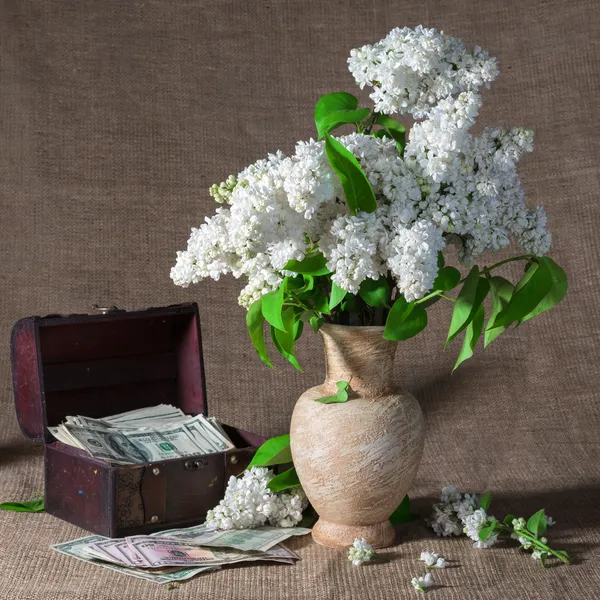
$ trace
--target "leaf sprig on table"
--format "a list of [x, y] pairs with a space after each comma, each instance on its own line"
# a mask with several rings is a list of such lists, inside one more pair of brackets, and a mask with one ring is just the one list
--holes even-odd
[[571, 561], [567, 551], [552, 549], [545, 535], [548, 526], [554, 525], [553, 519], [547, 516], [544, 509], [539, 510], [528, 519], [509, 514], [500, 521], [488, 513], [492, 500], [492, 492], [487, 492], [480, 497], [476, 494], [460, 492], [453, 487], [443, 488], [440, 502], [433, 505], [433, 510], [428, 523], [438, 535], [446, 536], [466, 534], [472, 540], [474, 548], [488, 548], [495, 544], [500, 536], [506, 535], [518, 541], [522, 550], [531, 551], [532, 558], [540, 561], [544, 567], [548, 558], [553, 556], [567, 564]]
[[38, 493], [36, 498], [28, 501], [12, 501], [0, 503], [0, 510], [16, 512], [31, 512], [36, 513], [45, 511], [44, 498], [40, 495]]

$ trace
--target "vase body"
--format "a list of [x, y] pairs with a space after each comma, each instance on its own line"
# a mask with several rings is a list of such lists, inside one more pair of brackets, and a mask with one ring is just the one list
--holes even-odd
[[[350, 547], [356, 537], [364, 538], [376, 548], [394, 545], [396, 532], [388, 519], [412, 486], [421, 457], [424, 438], [424, 420], [420, 407], [413, 396], [396, 388], [393, 381], [394, 361], [397, 343], [383, 339], [383, 327], [354, 327], [324, 324], [320, 330], [324, 344], [326, 364], [326, 378], [323, 384], [307, 390], [299, 399], [293, 411], [290, 430], [291, 450], [294, 464], [303, 488], [319, 517], [312, 534], [316, 542], [331, 547]], [[324, 404], [314, 400], [337, 392], [336, 381], [351, 381], [352, 394], [346, 403]]]

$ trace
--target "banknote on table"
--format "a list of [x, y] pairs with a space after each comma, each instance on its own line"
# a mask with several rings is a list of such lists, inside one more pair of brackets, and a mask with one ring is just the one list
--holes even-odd
[[202, 415], [190, 416], [184, 414], [180, 409], [165, 404], [98, 419], [80, 415], [67, 417], [65, 422], [57, 427], [49, 428], [54, 437], [63, 443], [86, 450], [94, 457], [118, 464], [134, 464], [160, 461], [169, 459], [202, 455], [225, 451], [235, 447], [227, 435], [221, 432], [221, 428]]
[[53, 550], [91, 564], [158, 584], [167, 584], [187, 580], [199, 574], [219, 569], [220, 567], [215, 565], [209, 566], [196, 566], [189, 568], [176, 568], [155, 570], [141, 569], [105, 561], [90, 551], [90, 544], [102, 542], [108, 540], [103, 536], [94, 535], [50, 546]]
[[299, 558], [296, 554], [281, 545], [263, 552], [259, 551], [242, 551], [230, 549], [225, 550], [202, 547], [188, 541], [164, 539], [151, 536], [137, 536], [125, 539], [130, 548], [141, 556], [149, 568], [177, 566], [221, 566], [243, 562], [264, 561], [284, 562], [288, 563], [293, 562]]
[[310, 533], [311, 529], [299, 527], [288, 528], [272, 527], [263, 527], [259, 528], [221, 531], [208, 528], [205, 524], [182, 529], [174, 529], [153, 533], [150, 537], [165, 539], [180, 540], [193, 543], [199, 546], [216, 547], [225, 547], [245, 551], [266, 551], [293, 536], [300, 536]]

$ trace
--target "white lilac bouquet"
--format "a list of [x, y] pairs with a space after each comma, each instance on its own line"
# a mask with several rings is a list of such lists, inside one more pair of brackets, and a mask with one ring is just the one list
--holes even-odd
[[[270, 366], [263, 329], [266, 319], [275, 348], [299, 369], [293, 348], [306, 322], [316, 331], [325, 322], [354, 325], [385, 325], [384, 338], [402, 341], [420, 333], [427, 325], [427, 307], [443, 298], [454, 304], [447, 344], [464, 331], [464, 342], [457, 364], [470, 357], [481, 334], [486, 346], [512, 324], [519, 324], [555, 306], [566, 294], [567, 283], [564, 271], [546, 255], [551, 245], [544, 208], [528, 209], [515, 165], [523, 153], [532, 151], [533, 131], [521, 128], [490, 127], [478, 135], [468, 133], [483, 102], [479, 92], [498, 76], [497, 61], [477, 46], [470, 50], [460, 40], [420, 26], [393, 30], [380, 42], [352, 50], [347, 64], [359, 87], [372, 87], [373, 108], [359, 108], [358, 98], [344, 91], [325, 95], [316, 103], [315, 120], [319, 140], [300, 141], [291, 157], [277, 151], [209, 190], [221, 207], [198, 228], [193, 229], [186, 250], [179, 252], [170, 276], [180, 287], [225, 274], [248, 279], [238, 301], [247, 311], [249, 333], [260, 358]], [[513, 239], [524, 252], [486, 267], [475, 263], [484, 252], [504, 249]], [[497, 274], [497, 269], [509, 261], [523, 261], [525, 272], [516, 285]], [[459, 261], [470, 269], [464, 278], [455, 267], [445, 265], [444, 254], [451, 245], [458, 248]], [[393, 116], [410, 115], [415, 121], [407, 135], [404, 125]], [[352, 133], [335, 137], [330, 132], [345, 124], [355, 127]], [[491, 302], [486, 323], [484, 302], [489, 296]]]

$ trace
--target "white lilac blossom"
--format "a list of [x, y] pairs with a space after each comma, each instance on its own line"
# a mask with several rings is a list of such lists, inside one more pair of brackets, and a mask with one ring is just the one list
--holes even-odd
[[485, 548], [489, 548], [496, 543], [498, 535], [496, 532], [492, 533], [485, 541], [482, 541], [479, 536], [480, 532], [488, 523], [488, 522], [495, 517], [489, 516], [483, 508], [479, 508], [471, 513], [464, 516], [462, 520], [464, 527], [463, 532], [474, 542], [473, 547], [481, 549]]
[[462, 493], [453, 487], [444, 487], [441, 495], [440, 502], [433, 505], [431, 515], [427, 522], [438, 536], [461, 536], [464, 532], [464, 519], [475, 511], [479, 499], [476, 494]]
[[218, 279], [227, 273], [247, 280], [238, 300], [246, 309], [263, 296], [279, 287], [284, 277], [295, 274], [284, 268], [290, 260], [302, 261], [308, 251], [321, 250], [334, 283], [354, 295], [363, 281], [388, 276], [408, 301], [420, 299], [431, 290], [438, 272], [437, 255], [451, 239], [459, 246], [461, 262], [468, 265], [484, 252], [501, 250], [513, 239], [529, 253], [540, 257], [550, 249], [551, 240], [543, 207], [528, 209], [516, 168], [519, 157], [533, 149], [533, 132], [523, 129], [486, 128], [479, 136], [469, 133], [482, 102], [479, 92], [497, 76], [496, 62], [478, 47], [468, 50], [463, 42], [432, 29], [396, 29], [378, 43], [352, 51], [348, 66], [360, 86], [373, 86], [372, 96], [377, 112], [410, 114], [418, 119], [409, 132], [404, 152], [399, 154], [394, 141], [357, 132], [336, 139], [355, 156], [374, 189], [376, 211], [350, 213], [339, 178], [328, 161], [324, 141], [299, 141], [290, 157], [278, 151], [211, 187], [210, 193], [221, 206], [197, 228], [192, 229], [186, 250], [179, 252], [170, 276], [176, 284], [185, 287], [206, 278]]
[[348, 552], [348, 560], [350, 560], [354, 566], [360, 566], [364, 562], [373, 560], [376, 556], [376, 550], [363, 538], [356, 538], [353, 543]]
[[414, 29], [408, 28], [396, 28], [378, 43], [352, 50], [348, 62], [350, 71], [361, 88], [368, 86], [374, 87], [371, 96], [377, 111], [387, 114], [409, 113], [418, 118], [425, 116], [443, 99], [454, 96], [465, 91], [475, 91], [483, 86], [488, 86], [498, 73], [495, 59], [489, 57], [487, 53], [477, 46], [469, 52], [462, 41], [432, 29], [427, 29], [419, 26]]
[[424, 562], [427, 568], [445, 568], [447, 562], [445, 558], [434, 552], [423, 551], [425, 552], [421, 552], [419, 560]]
[[424, 576], [412, 578], [411, 583], [415, 589], [419, 591], [424, 592], [426, 587], [427, 588], [431, 587], [435, 584], [432, 573], [428, 572]]
[[274, 492], [266, 487], [275, 474], [271, 469], [253, 467], [238, 478], [231, 476], [223, 500], [214, 508], [207, 513], [206, 523], [209, 528], [225, 530], [254, 528], [267, 524], [282, 527], [292, 527], [298, 524], [302, 518], [302, 511], [307, 507], [308, 502], [304, 493], [300, 487], [295, 488], [287, 492]]

